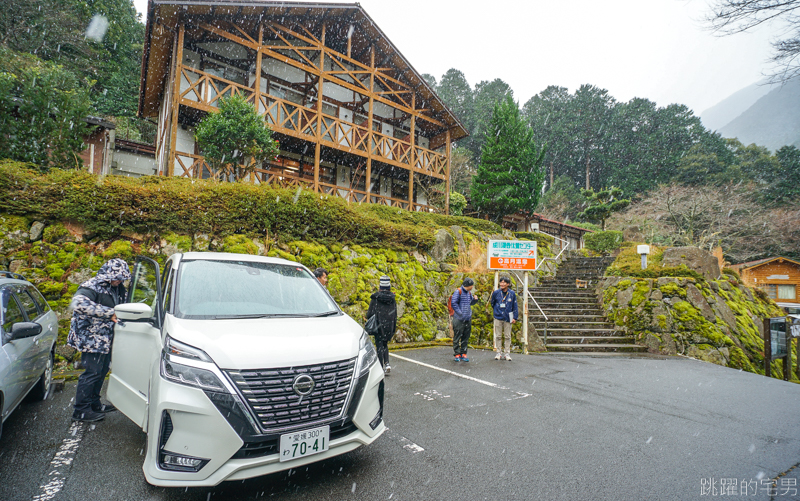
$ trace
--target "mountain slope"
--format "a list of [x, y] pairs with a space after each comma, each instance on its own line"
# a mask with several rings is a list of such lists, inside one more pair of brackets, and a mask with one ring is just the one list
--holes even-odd
[[753, 84], [738, 91], [724, 99], [712, 107], [702, 112], [700, 116], [704, 126], [711, 130], [718, 130], [730, 123], [754, 104], [761, 98], [775, 88], [775, 85], [768, 85], [765, 80]]
[[800, 146], [800, 79], [795, 79], [780, 87], [776, 87], [740, 115], [718, 130], [725, 137], [735, 137], [745, 144], [755, 143], [766, 147], [774, 151], [785, 145], [791, 145]]

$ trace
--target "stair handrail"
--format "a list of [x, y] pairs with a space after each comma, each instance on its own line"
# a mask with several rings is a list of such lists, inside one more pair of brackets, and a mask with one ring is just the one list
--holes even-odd
[[[530, 289], [526, 289], [525, 293], [528, 295], [529, 299], [533, 301], [537, 308], [545, 319], [544, 341], [545, 345], [547, 341], [547, 332], [549, 321], [547, 316], [542, 309], [531, 292]], [[524, 284], [524, 282], [517, 273], [516, 271], [511, 271], [517, 280], [517, 284]]]
[[555, 258], [545, 257], [538, 262], [536, 267], [534, 271], [538, 271], [544, 262], [550, 260], [556, 262], [558, 262], [559, 259], [564, 252], [569, 249], [569, 241], [553, 235], [548, 234], [544, 232], [539, 232], [551, 237], [558, 241], [564, 242], [567, 245], [562, 246], [561, 250]]

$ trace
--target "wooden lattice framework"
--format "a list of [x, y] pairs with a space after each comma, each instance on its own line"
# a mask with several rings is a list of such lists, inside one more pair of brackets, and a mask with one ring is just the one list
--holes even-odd
[[[299, 4], [258, 1], [190, 1], [150, 0], [140, 99], [140, 116], [158, 116], [157, 155], [162, 174], [189, 177], [217, 177], [197, 151], [180, 151], [176, 145], [177, 130], [186, 117], [215, 111], [221, 98], [239, 94], [253, 105], [278, 137], [314, 147], [313, 173], [287, 171], [278, 165], [258, 166], [250, 177], [251, 181], [288, 187], [301, 186], [352, 201], [382, 204], [412, 210], [432, 210], [428, 205], [415, 203], [415, 190], [444, 182], [446, 196], [449, 192], [451, 143], [468, 133], [425, 82], [379, 30], [358, 4]], [[184, 58], [184, 50], [200, 55], [208, 44], [222, 42], [247, 55], [244, 63], [231, 59], [229, 65], [239, 64], [246, 77], [238, 81], [196, 66]], [[349, 187], [329, 182], [320, 177], [323, 147], [351, 159], [353, 171]], [[407, 192], [398, 198], [375, 192], [373, 168], [400, 172], [407, 181]], [[352, 93], [352, 102], [338, 102], [339, 110], [350, 111], [351, 121], [332, 113], [323, 106], [333, 99], [326, 92], [326, 85]], [[266, 69], [275, 62], [303, 75], [303, 81], [287, 81]], [[273, 89], [277, 82], [293, 90], [293, 101]], [[384, 134], [380, 122], [392, 125], [393, 135]], [[405, 137], [397, 137], [401, 126], [409, 129]], [[390, 109], [392, 117], [378, 116], [377, 107], [385, 116]], [[358, 122], [357, 114], [367, 118]]]

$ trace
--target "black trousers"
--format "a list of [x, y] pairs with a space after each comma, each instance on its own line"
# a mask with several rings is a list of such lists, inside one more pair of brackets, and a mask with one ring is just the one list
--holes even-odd
[[389, 360], [388, 339], [383, 338], [380, 336], [375, 336], [375, 343], [378, 359], [384, 369], [389, 364]]
[[85, 369], [84, 373], [79, 376], [78, 381], [74, 406], [75, 413], [86, 412], [101, 405], [100, 400], [100, 392], [109, 369], [111, 354], [94, 353], [84, 352], [81, 355], [81, 360]]
[[464, 321], [454, 316], [452, 317], [453, 327], [453, 345], [454, 355], [462, 355], [467, 353], [469, 339], [471, 334], [471, 318]]

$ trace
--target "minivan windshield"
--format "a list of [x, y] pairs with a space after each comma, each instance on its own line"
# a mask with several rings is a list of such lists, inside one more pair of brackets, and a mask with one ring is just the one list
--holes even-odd
[[300, 266], [296, 266], [261, 262], [209, 260], [190, 260], [181, 262], [178, 278], [177, 299], [175, 315], [180, 318], [195, 319], [257, 318], [268, 317], [304, 317], [334, 315], [339, 314], [339, 309], [313, 275]]

